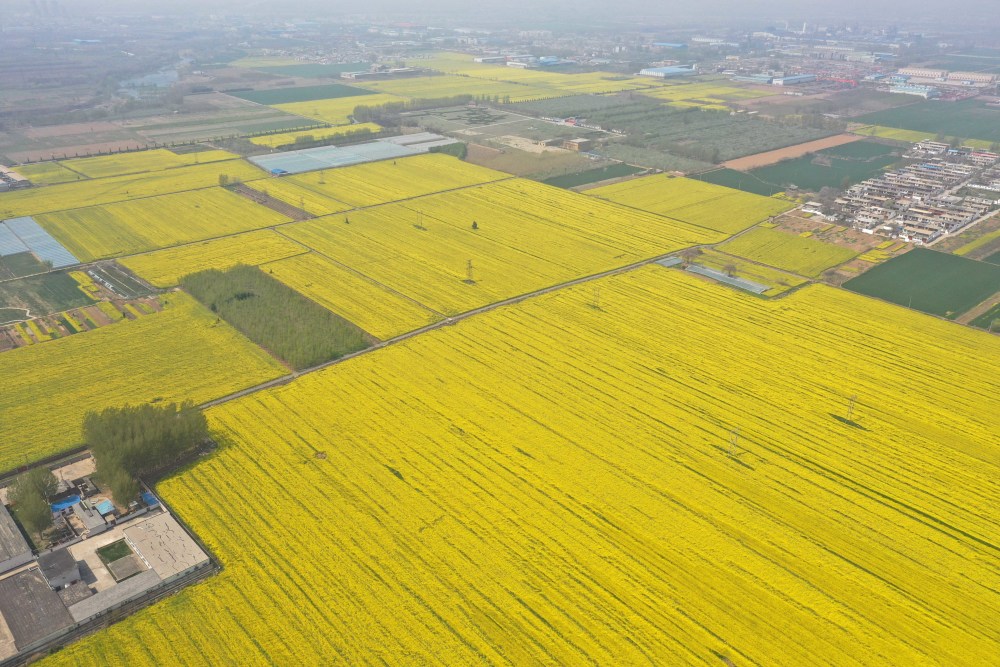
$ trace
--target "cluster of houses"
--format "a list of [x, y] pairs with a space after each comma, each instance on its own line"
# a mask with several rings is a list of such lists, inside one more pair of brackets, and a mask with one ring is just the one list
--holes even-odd
[[916, 161], [904, 167], [854, 185], [835, 200], [838, 213], [857, 229], [867, 233], [891, 237], [918, 244], [927, 244], [946, 234], [951, 234], [982, 217], [997, 207], [997, 198], [987, 190], [982, 190], [983, 197], [956, 194], [975, 185], [995, 169], [1000, 156], [993, 152], [963, 148], [958, 150], [940, 142], [926, 141], [917, 144], [904, 156]]

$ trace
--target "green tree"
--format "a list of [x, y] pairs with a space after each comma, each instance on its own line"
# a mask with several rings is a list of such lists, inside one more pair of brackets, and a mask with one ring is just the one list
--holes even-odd
[[207, 423], [203, 414], [190, 402], [182, 404], [148, 405], [108, 408], [100, 412], [89, 412], [84, 418], [83, 429], [85, 441], [93, 453], [98, 471], [111, 487], [116, 502], [124, 506], [138, 494], [138, 477], [174, 463], [190, 452], [207, 437]]
[[18, 477], [9, 489], [9, 499], [15, 508], [18, 516], [24, 526], [31, 532], [39, 534], [47, 528], [52, 525], [52, 513], [48, 498], [54, 494], [58, 485], [58, 481], [51, 471], [43, 467], [32, 469]]

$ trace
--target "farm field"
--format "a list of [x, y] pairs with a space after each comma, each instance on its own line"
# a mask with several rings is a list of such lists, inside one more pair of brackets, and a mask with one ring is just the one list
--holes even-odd
[[756, 194], [767, 197], [783, 192], [784, 188], [763, 181], [748, 173], [722, 168], [687, 175], [688, 178], [731, 188], [744, 192]]
[[[729, 110], [706, 108], [679, 108], [648, 97], [644, 94], [612, 95], [579, 95], [549, 100], [531, 101], [515, 105], [511, 110], [560, 118], [574, 117], [586, 119], [588, 123], [623, 131], [635, 145], [612, 144], [607, 151], [609, 156], [634, 164], [686, 171], [704, 171], [715, 163], [794, 145], [832, 135], [833, 131], [802, 127], [800, 123], [767, 120], [756, 116], [732, 115]], [[656, 155], [663, 153], [695, 162], [690, 166], [662, 166], [652, 163]], [[632, 153], [612, 153], [611, 149], [631, 149]], [[681, 88], [683, 83], [666, 89]]]
[[68, 271], [57, 271], [0, 282], [0, 307], [9, 308], [28, 309], [32, 316], [46, 315], [90, 304], [94, 301], [84, 293]]
[[947, 318], [954, 318], [980, 303], [1000, 290], [1000, 266], [922, 248], [917, 248], [876, 267], [844, 284], [846, 289]]
[[709, 248], [692, 259], [693, 263], [719, 271], [726, 272], [728, 268], [732, 268], [734, 277], [769, 286], [769, 290], [762, 292], [764, 296], [773, 297], [809, 282], [800, 276], [758, 264]]
[[606, 166], [548, 178], [541, 182], [545, 184], [569, 189], [606, 180], [628, 176], [645, 171], [641, 168], [622, 163], [617, 163]]
[[67, 168], [55, 161], [49, 161], [15, 166], [16, 172], [27, 178], [35, 185], [50, 185], [80, 180], [86, 177]]
[[310, 172], [274, 179], [269, 179], [248, 183], [252, 188], [264, 190], [271, 196], [304, 209], [318, 216], [343, 211], [351, 207], [368, 206], [509, 178], [507, 174], [467, 163], [447, 155], [430, 153], [396, 160], [386, 160], [333, 169]]
[[182, 280], [182, 287], [204, 305], [236, 328], [250, 339], [282, 360], [295, 370], [307, 368], [365, 348], [370, 344], [363, 332], [351, 323], [292, 289], [257, 267], [238, 265], [224, 271], [209, 269], [185, 276]]
[[854, 258], [858, 253], [852, 249], [781, 231], [762, 227], [754, 229], [719, 246], [721, 251], [772, 266], [776, 268], [806, 276], [817, 276], [825, 270]]
[[221, 188], [215, 187], [99, 206], [52, 213], [36, 216], [36, 221], [82, 261], [121, 256], [262, 228], [290, 221], [285, 216]]
[[344, 98], [371, 95], [372, 91], [337, 83], [322, 85], [258, 90], [230, 93], [235, 97], [263, 105], [274, 105], [290, 103], [309, 102], [318, 100]]
[[722, 166], [729, 169], [744, 171], [777, 163], [783, 160], [797, 158], [810, 153], [860, 141], [859, 136], [848, 134], [841, 134], [776, 150], [748, 156], [725, 162]]
[[857, 121], [876, 125], [928, 133], [934, 135], [943, 134], [949, 137], [957, 137], [988, 142], [1000, 142], [1000, 111], [987, 107], [983, 100], [974, 98], [955, 102], [945, 102], [933, 100], [923, 101], [858, 117]]
[[747, 173], [752, 177], [785, 189], [793, 185], [801, 189], [817, 192], [824, 187], [844, 188], [867, 179], [876, 177], [900, 159], [892, 154], [892, 147], [881, 146], [882, 151], [880, 155], [855, 158], [821, 151], [815, 155], [801, 157], [754, 169]]
[[[449, 316], [544, 287], [629, 264], [692, 245], [721, 241], [723, 234], [530, 181], [506, 180], [373, 208], [283, 226], [282, 233], [437, 312]], [[468, 263], [474, 267], [469, 283]]]
[[415, 64], [447, 73], [488, 80], [526, 84], [538, 87], [549, 88], [562, 94], [598, 94], [656, 87], [663, 84], [650, 78], [626, 76], [607, 72], [566, 73], [533, 69], [520, 69], [503, 66], [476, 63], [470, 58], [453, 58], [464, 54], [441, 53], [429, 59], [414, 60]]
[[182, 154], [178, 154], [166, 149], [152, 149], [136, 152], [67, 160], [59, 163], [64, 167], [90, 178], [104, 178], [129, 174], [152, 172], [199, 164], [203, 164], [238, 159], [238, 155], [222, 150], [206, 150]]
[[284, 374], [281, 366], [227, 325], [216, 323], [217, 317], [183, 293], [164, 295], [162, 312], [39, 345], [35, 345], [0, 353], [0, 376], [4, 377], [5, 389], [0, 395], [0, 471], [73, 447], [80, 442], [81, 419], [87, 410], [153, 401], [206, 401]]
[[0, 218], [8, 218], [81, 208], [180, 192], [219, 185], [220, 174], [228, 175], [231, 179], [250, 180], [260, 177], [264, 173], [243, 160], [232, 160], [221, 163], [194, 165], [149, 173], [120, 176], [67, 183], [41, 188], [32, 188], [0, 194]]
[[793, 207], [789, 202], [742, 192], [725, 187], [686, 178], [677, 178], [659, 174], [587, 190], [586, 194], [679, 220], [692, 224], [728, 234], [736, 233]]
[[240, 264], [256, 266], [309, 251], [299, 244], [271, 230], [258, 230], [128, 257], [120, 260], [121, 264], [154, 286], [164, 288], [177, 285], [183, 276], [205, 269], [215, 269], [224, 270]]
[[380, 94], [361, 97], [354, 97], [340, 98], [276, 105], [275, 108], [285, 112], [311, 118], [334, 125], [345, 125], [350, 123], [355, 108], [360, 105], [373, 106], [383, 105], [392, 102], [406, 102], [405, 98], [394, 95]]
[[[221, 573], [49, 657], [45, 665], [394, 663], [461, 664], [718, 664], [800, 666], [822, 660], [835, 664], [989, 664], [996, 652], [1000, 580], [993, 551], [1000, 534], [992, 509], [999, 501], [992, 416], [1000, 412], [1000, 339], [818, 285], [776, 302], [760, 301], [658, 266], [601, 281], [602, 308], [590, 308], [592, 285], [558, 291], [417, 338], [209, 411], [208, 419], [222, 449], [158, 486], [165, 499], [222, 560]], [[852, 394], [859, 396], [854, 425], [838, 420]], [[740, 428], [739, 446], [728, 452], [731, 429]], [[720, 345], [719, 321], [729, 323], [725, 345]]]
[[264, 265], [260, 268], [271, 276], [354, 324], [372, 336], [385, 340], [430, 324], [441, 319], [440, 315], [429, 310], [407, 298], [315, 253], [307, 253]]
[[248, 139], [255, 144], [272, 148], [289, 145], [294, 145], [297, 138], [302, 137], [311, 137], [316, 140], [320, 140], [367, 131], [373, 133], [379, 132], [382, 128], [377, 123], [360, 123], [353, 125], [325, 128], [267, 135]]
[[678, 83], [677, 85], [659, 86], [641, 91], [643, 95], [683, 106], [698, 106], [717, 109], [728, 109], [726, 103], [749, 99], [774, 96], [774, 90], [760, 90], [732, 86], [725, 82], [704, 82], [698, 81]]
[[[365, 82], [365, 87], [373, 91], [410, 99], [432, 99], [466, 95], [481, 97], [497, 98], [501, 101], [508, 99], [512, 102], [519, 102], [549, 97], [559, 94], [550, 89], [531, 85], [461, 76], [440, 75], [440, 76], [407, 78], [391, 80]], [[363, 99], [359, 104], [367, 103]]]
[[304, 63], [295, 62], [299, 64], [289, 64], [252, 67], [260, 71], [281, 76], [288, 76], [310, 78], [340, 77], [341, 73], [346, 72], [367, 70], [372, 63], [363, 62], [332, 64]]

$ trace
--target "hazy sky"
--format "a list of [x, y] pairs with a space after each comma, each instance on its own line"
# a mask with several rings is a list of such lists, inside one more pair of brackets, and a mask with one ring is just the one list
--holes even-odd
[[62, 8], [76, 14], [81, 12], [124, 13], [206, 13], [267, 14], [292, 17], [355, 14], [382, 14], [424, 16], [447, 15], [456, 20], [475, 22], [477, 17], [505, 14], [529, 23], [534, 19], [550, 20], [562, 16], [570, 23], [577, 17], [595, 18], [606, 13], [609, 19], [654, 17], [657, 23], [672, 19], [683, 21], [700, 19], [717, 23], [733, 18], [766, 20], [777, 19], [813, 19], [827, 22], [875, 19], [904, 25], [939, 18], [1000, 29], [1000, 0], [502, 0], [495, 2], [468, 0], [282, 0], [3, 0], [3, 4], [20, 5], [25, 8], [33, 4], [58, 2]]

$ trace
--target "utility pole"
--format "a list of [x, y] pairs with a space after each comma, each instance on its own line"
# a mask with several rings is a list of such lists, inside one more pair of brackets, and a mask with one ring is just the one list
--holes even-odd
[[593, 290], [593, 308], [600, 310], [601, 306], [600, 305], [600, 286], [595, 286]]
[[467, 262], [466, 272], [467, 274], [466, 282], [471, 284], [475, 282], [474, 277], [474, 272], [473, 263], [470, 258]]
[[857, 398], [856, 393], [850, 397], [848, 413], [847, 417], [848, 421], [853, 421], [853, 414]]
[[738, 447], [739, 443], [740, 432], [739, 427], [730, 431], [730, 445], [729, 452], [730, 456], [735, 456], [735, 451]]

